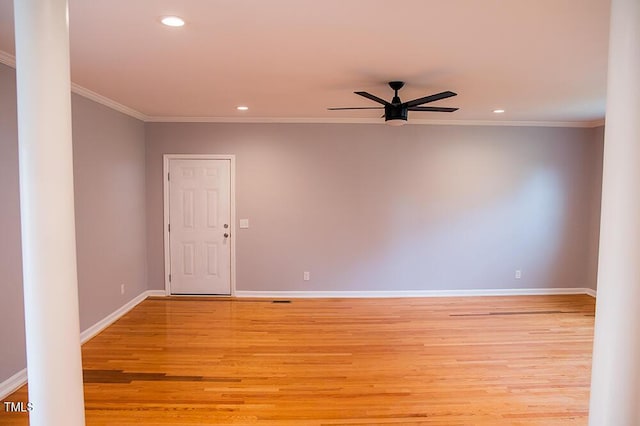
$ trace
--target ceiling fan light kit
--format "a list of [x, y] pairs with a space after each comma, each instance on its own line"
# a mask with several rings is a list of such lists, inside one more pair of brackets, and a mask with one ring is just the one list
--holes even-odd
[[408, 111], [443, 112], [454, 112], [459, 108], [420, 106], [425, 104], [458, 95], [452, 91], [447, 91], [405, 102], [401, 102], [397, 92], [405, 85], [403, 81], [392, 81], [388, 83], [394, 92], [394, 96], [391, 102], [386, 101], [378, 97], [367, 92], [360, 91], [354, 93], [369, 99], [382, 105], [381, 107], [350, 107], [328, 108], [328, 110], [346, 110], [369, 109], [384, 109], [384, 113], [385, 123], [394, 126], [400, 126], [407, 123], [408, 115]]
[[385, 120], [385, 123], [394, 126], [400, 126], [406, 124], [408, 117], [408, 108], [398, 108], [391, 106], [385, 106], [385, 112], [384, 116]]

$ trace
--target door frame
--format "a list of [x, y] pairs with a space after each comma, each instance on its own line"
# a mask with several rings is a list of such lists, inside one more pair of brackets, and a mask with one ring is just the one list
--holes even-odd
[[164, 244], [165, 296], [171, 296], [171, 288], [169, 279], [170, 269], [170, 245], [168, 228], [169, 226], [169, 185], [168, 177], [170, 160], [178, 159], [183, 160], [230, 160], [230, 222], [231, 226], [230, 231], [231, 256], [230, 261], [231, 262], [230, 279], [231, 292], [230, 296], [219, 296], [222, 297], [234, 297], [236, 292], [236, 212], [235, 201], [236, 197], [235, 188], [235, 155], [231, 154], [220, 155], [216, 154], [163, 154], [163, 190], [164, 202], [163, 213], [164, 217], [163, 224], [164, 228], [163, 232], [164, 236], [163, 242]]

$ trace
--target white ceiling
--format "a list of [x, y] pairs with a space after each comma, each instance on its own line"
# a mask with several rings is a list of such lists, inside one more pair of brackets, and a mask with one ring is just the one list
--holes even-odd
[[[70, 0], [71, 70], [74, 83], [131, 108], [155, 120], [165, 117], [207, 117], [215, 121], [260, 120], [338, 121], [344, 119], [379, 120], [380, 111], [326, 111], [327, 106], [376, 106], [371, 102], [352, 93], [362, 89], [389, 100], [393, 94], [386, 84], [390, 79], [407, 81], [400, 98], [407, 100], [446, 90], [457, 92], [458, 96], [429, 105], [461, 107], [456, 113], [410, 112], [410, 121], [435, 120], [485, 120], [547, 122], [590, 122], [604, 118], [610, 0], [172, 0]], [[0, 0], [0, 50], [14, 55], [12, 0]], [[160, 25], [159, 17], [172, 14], [182, 16], [188, 24], [180, 29]], [[238, 112], [236, 105], [249, 105], [250, 111]], [[508, 110], [499, 116], [491, 112], [498, 107]]]

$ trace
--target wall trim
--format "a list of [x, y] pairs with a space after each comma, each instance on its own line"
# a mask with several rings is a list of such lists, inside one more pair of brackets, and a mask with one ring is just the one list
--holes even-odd
[[591, 296], [595, 298], [597, 297], [597, 290], [592, 289], [590, 288], [586, 288], [585, 291], [586, 294]]
[[15, 374], [0, 384], [0, 398], [2, 400], [22, 386], [27, 382], [27, 369], [25, 368]]
[[10, 67], [15, 69], [16, 67], [16, 60], [15, 56], [8, 53], [0, 50], [0, 63], [4, 64]]
[[[298, 118], [278, 117], [207, 117], [169, 116], [148, 116], [145, 121], [150, 122], [211, 123], [263, 123], [286, 124], [375, 124], [384, 125], [380, 118], [350, 118], [328, 117], [320, 118], [302, 117]], [[425, 119], [410, 119], [407, 124], [412, 125], [440, 125], [463, 126], [507, 126], [530, 127], [550, 127], [591, 128], [604, 126], [604, 119], [589, 121], [507, 121], [485, 120], [447, 120]]]
[[153, 296], [164, 296], [164, 292], [155, 290], [149, 290], [141, 293], [125, 304], [108, 315], [104, 318], [85, 330], [80, 334], [81, 344], [83, 344], [98, 334], [116, 321], [148, 297]]
[[527, 289], [480, 289], [458, 290], [416, 290], [394, 291], [236, 291], [236, 297], [241, 298], [281, 298], [285, 299], [292, 298], [395, 298], [418, 297], [457, 297], [480, 296], [504, 296], [527, 295], [553, 295], [590, 294], [593, 290], [586, 288], [544, 288], [540, 289], [532, 288]]
[[[83, 344], [98, 334], [123, 316], [137, 305], [147, 298], [153, 296], [163, 296], [166, 294], [161, 290], [148, 290], [141, 293], [104, 318], [80, 333], [81, 344]], [[3, 399], [15, 391], [27, 382], [27, 369], [25, 368], [1, 383], [0, 384], [0, 399]]]
[[[148, 121], [149, 117], [142, 113], [113, 100], [88, 89], [75, 83], [71, 82], [71, 92], [79, 95], [117, 111], [142, 121]], [[0, 50], [0, 63], [4, 64], [12, 68], [16, 69], [16, 60], [15, 56], [6, 52]]]
[[148, 117], [144, 114], [140, 112], [111, 99], [90, 90], [73, 82], [71, 84], [71, 91], [76, 94], [82, 96], [95, 102], [101, 104], [114, 110], [142, 121], [144, 122], [148, 121]]

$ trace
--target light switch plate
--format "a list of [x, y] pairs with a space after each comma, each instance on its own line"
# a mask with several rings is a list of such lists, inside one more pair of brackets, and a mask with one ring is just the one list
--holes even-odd
[[249, 228], [249, 219], [240, 219], [239, 222], [239, 226], [242, 230], [243, 229]]

